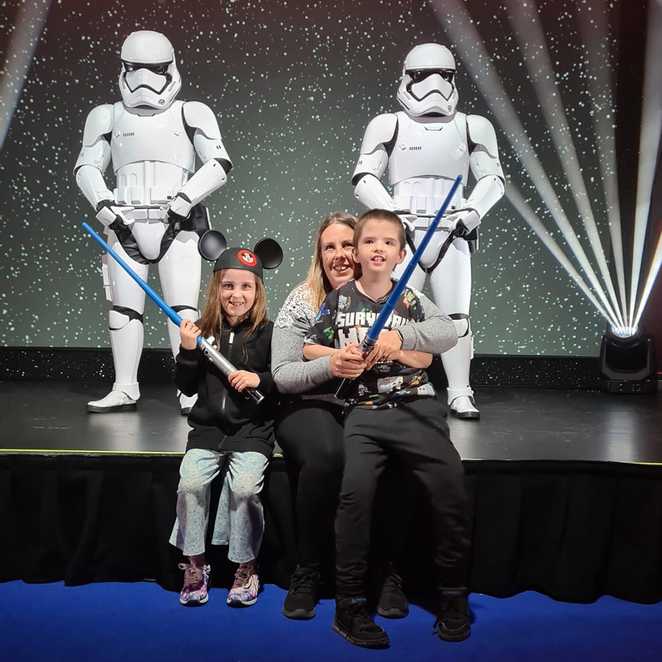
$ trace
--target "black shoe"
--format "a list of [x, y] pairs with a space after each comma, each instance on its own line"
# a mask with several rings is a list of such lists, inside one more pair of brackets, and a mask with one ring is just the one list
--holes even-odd
[[440, 607], [435, 626], [435, 631], [440, 638], [446, 641], [459, 642], [469, 637], [471, 628], [467, 594], [446, 594], [442, 593]]
[[283, 613], [286, 617], [293, 619], [309, 619], [315, 617], [315, 607], [318, 601], [318, 587], [320, 579], [320, 574], [317, 569], [304, 566], [298, 566], [292, 576], [288, 593], [284, 602]]
[[390, 564], [387, 569], [388, 573], [383, 583], [380, 593], [377, 608], [377, 613], [383, 617], [395, 619], [406, 617], [409, 612], [408, 601], [402, 589], [402, 578]]
[[336, 607], [333, 630], [353, 644], [369, 648], [387, 648], [389, 644], [389, 639], [386, 632], [372, 620], [364, 599], [344, 599], [336, 601]]

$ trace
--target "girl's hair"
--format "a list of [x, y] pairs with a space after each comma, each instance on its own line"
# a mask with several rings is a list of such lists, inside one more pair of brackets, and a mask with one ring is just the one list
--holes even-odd
[[321, 238], [324, 231], [330, 226], [334, 224], [342, 224], [354, 231], [356, 223], [356, 217], [348, 213], [336, 211], [330, 214], [323, 219], [317, 231], [315, 241], [315, 250], [312, 257], [308, 273], [303, 283], [307, 288], [310, 294], [310, 303], [315, 310], [319, 309], [326, 295], [333, 289], [324, 271], [322, 261]]
[[[223, 323], [223, 318], [220, 295], [223, 273], [227, 270], [220, 270], [213, 273], [209, 283], [207, 293], [207, 301], [198, 325], [204, 337], [220, 335], [220, 330]], [[262, 279], [253, 274], [256, 286], [256, 293], [255, 300], [248, 314], [250, 325], [248, 332], [250, 334], [254, 333], [258, 327], [267, 321], [267, 306], [266, 291]]]
[[390, 211], [382, 209], [372, 209], [361, 215], [356, 224], [354, 231], [354, 245], [357, 246], [365, 225], [369, 220], [380, 220], [390, 222], [397, 227], [397, 232], [400, 248], [404, 250], [406, 247], [406, 236], [403, 224], [398, 216], [394, 213]]

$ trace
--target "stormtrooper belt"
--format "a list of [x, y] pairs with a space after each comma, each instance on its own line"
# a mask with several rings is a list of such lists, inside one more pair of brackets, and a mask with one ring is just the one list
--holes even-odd
[[[465, 240], [469, 245], [470, 254], [478, 251], [479, 241], [478, 230], [475, 229], [465, 237], [458, 237], [456, 238]], [[405, 227], [405, 232], [406, 242], [413, 254], [416, 250], [415, 238], [414, 233], [409, 227]], [[432, 273], [440, 263], [444, 256], [443, 255], [439, 255], [433, 264], [426, 268], [419, 260], [419, 267], [427, 274]], [[443, 232], [443, 229], [438, 229], [437, 232]]]
[[138, 263], [147, 265], [157, 263], [164, 257], [178, 233], [182, 231], [194, 231], [199, 237], [210, 228], [207, 210], [203, 204], [197, 204], [192, 208], [188, 217], [174, 220], [169, 216], [168, 226], [161, 240], [159, 255], [153, 259], [146, 258], [141, 252], [130, 228], [118, 219], [108, 226], [116, 235], [127, 255]]

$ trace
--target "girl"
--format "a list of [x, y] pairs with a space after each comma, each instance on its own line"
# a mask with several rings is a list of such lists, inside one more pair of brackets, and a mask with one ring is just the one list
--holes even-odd
[[[216, 476], [223, 473], [223, 484], [211, 542], [217, 545], [229, 545], [228, 558], [239, 565], [226, 602], [232, 606], [247, 606], [256, 603], [259, 589], [256, 561], [264, 532], [264, 516], [259, 494], [263, 485], [265, 470], [274, 445], [272, 398], [275, 390], [270, 371], [270, 347], [273, 324], [267, 320], [265, 289], [262, 280], [262, 262], [258, 253], [245, 248], [227, 248], [216, 261], [205, 308], [197, 324], [184, 320], [181, 325], [181, 348], [176, 360], [175, 380], [179, 389], [188, 396], [197, 393], [198, 398], [189, 415], [190, 432], [186, 452], [181, 465], [177, 504], [177, 517], [170, 541], [188, 558], [188, 563], [179, 565], [184, 571], [184, 583], [180, 595], [181, 605], [202, 604], [207, 603], [210, 568], [205, 559], [205, 541], [208, 521], [211, 483]], [[196, 349], [196, 339], [201, 333], [205, 337], [214, 336], [217, 348], [238, 369], [226, 378]], [[248, 389], [259, 389], [266, 399], [258, 406], [243, 393]]]

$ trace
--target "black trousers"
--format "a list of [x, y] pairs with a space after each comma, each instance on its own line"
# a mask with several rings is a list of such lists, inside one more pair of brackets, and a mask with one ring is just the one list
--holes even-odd
[[333, 525], [340, 487], [344, 461], [342, 408], [324, 401], [308, 400], [299, 400], [286, 405], [277, 421], [276, 436], [288, 462], [294, 465], [298, 473], [295, 501], [296, 514], [298, 563], [302, 565], [318, 565], [324, 556], [328, 556], [329, 546], [332, 542]]
[[339, 505], [336, 517], [336, 592], [338, 598], [365, 596], [373, 505], [377, 483], [390, 456], [397, 457], [401, 468], [419, 484], [426, 500], [434, 539], [434, 563], [437, 576], [433, 580], [436, 587], [442, 590], [464, 589], [467, 585], [468, 560], [470, 547], [468, 524], [468, 506], [461, 460], [449, 437], [448, 427], [441, 407], [435, 398], [422, 398], [401, 403], [393, 409], [369, 410], [356, 407], [346, 416], [344, 437], [345, 463]]

